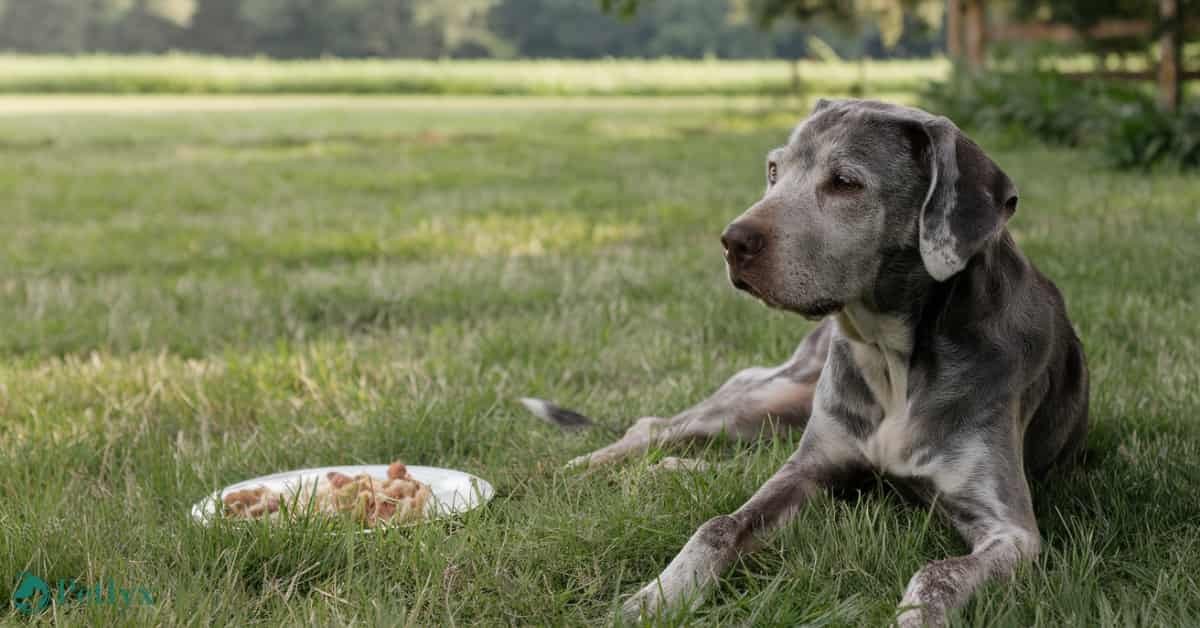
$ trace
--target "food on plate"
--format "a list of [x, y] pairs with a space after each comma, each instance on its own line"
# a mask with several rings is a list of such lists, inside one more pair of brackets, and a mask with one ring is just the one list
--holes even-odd
[[388, 466], [386, 480], [363, 473], [352, 476], [337, 472], [330, 472], [314, 484], [310, 482], [302, 483], [293, 490], [283, 494], [263, 486], [231, 492], [223, 498], [225, 516], [233, 518], [254, 519], [266, 517], [272, 520], [279, 519], [281, 512], [326, 514], [350, 517], [368, 527], [383, 524], [395, 524], [424, 518], [425, 506], [432, 493], [430, 487], [413, 478], [403, 463], [397, 461]]
[[245, 518], [258, 518], [278, 511], [280, 506], [280, 495], [265, 487], [258, 487], [253, 489], [246, 489], [233, 492], [224, 497], [226, 515]]

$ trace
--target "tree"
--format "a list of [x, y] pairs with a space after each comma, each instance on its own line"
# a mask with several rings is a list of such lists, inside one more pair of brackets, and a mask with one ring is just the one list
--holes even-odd
[[[860, 34], [864, 26], [873, 25], [884, 48], [890, 50], [899, 42], [907, 26], [920, 24], [924, 20], [940, 23], [942, 0], [732, 0], [734, 14], [751, 17], [764, 31], [784, 20], [805, 24], [819, 22], [847, 33]], [[598, 0], [602, 9], [629, 17], [644, 9], [642, 5], [656, 5], [658, 0]]]
[[251, 54], [254, 50], [254, 31], [250, 22], [246, 20], [242, 13], [243, 0], [199, 0], [191, 18], [185, 42], [187, 48], [213, 54], [237, 56]]
[[555, 56], [579, 58], [594, 58], [607, 55], [619, 56], [628, 51], [630, 41], [647, 39], [650, 34], [642, 22], [623, 24], [610, 16], [606, 16], [592, 0], [506, 0], [493, 11], [490, 17], [491, 27], [498, 35], [507, 39], [521, 55], [539, 57]]
[[607, 56], [657, 57], [667, 56], [696, 58], [706, 56], [741, 58], [773, 56], [782, 45], [803, 41], [803, 36], [792, 29], [782, 28], [766, 36], [754, 28], [753, 21], [733, 10], [735, 5], [725, 0], [657, 0], [646, 5], [643, 11], [627, 19], [605, 14], [596, 0], [504, 0], [491, 12], [490, 27], [496, 34], [512, 43], [517, 53], [525, 56], [593, 58]]
[[452, 55], [465, 46], [474, 46], [488, 54], [503, 53], [503, 44], [485, 29], [487, 13], [497, 0], [457, 0], [453, 3], [434, 0], [252, 0], [244, 3], [240, 14], [254, 32], [254, 49], [279, 57], [305, 57], [328, 55], [351, 57], [380, 56], [436, 57]]
[[[841, 54], [858, 57], [865, 49], [876, 54], [915, 50], [896, 43], [915, 32], [913, 18], [894, 11], [900, 0], [643, 0], [639, 14], [626, 20], [603, 13], [600, 0], [0, 0], [0, 49], [37, 53], [80, 53], [92, 51], [155, 52], [179, 49], [226, 55], [260, 54], [285, 58], [308, 58], [326, 55], [345, 57], [405, 57], [520, 56], [593, 58], [607, 56], [644, 57], [766, 57], [782, 55], [795, 59], [808, 54], [807, 40], [815, 33]], [[756, 27], [769, 22], [774, 24], [766, 33]], [[607, 0], [610, 5], [626, 0]]]
[[712, 56], [725, 57], [761, 57], [773, 55], [774, 37], [764, 37], [754, 29], [751, 23], [740, 20], [734, 5], [710, 0], [674, 0], [656, 2], [648, 8], [646, 18], [654, 26], [654, 33], [646, 43], [644, 54], [652, 56], [673, 56], [696, 57]]
[[[855, 15], [858, 2], [854, 0], [736, 0], [743, 10], [748, 10], [755, 15], [762, 25], [769, 26], [780, 18], [789, 17], [802, 21], [806, 21], [818, 16], [835, 17], [849, 19]], [[645, 5], [653, 5], [656, 0], [599, 0], [601, 8], [606, 12], [614, 12], [627, 17], [633, 16]]]
[[416, 0], [413, 7], [414, 23], [432, 29], [438, 34], [441, 47], [441, 56], [448, 56], [465, 49], [494, 54], [506, 51], [506, 45], [487, 28], [488, 15], [499, 0], [456, 0], [452, 3], [439, 0]]
[[0, 15], [0, 49], [36, 53], [79, 53], [87, 50], [90, 21], [94, 12], [92, 3], [75, 0], [7, 0]]
[[413, 2], [386, 0], [371, 0], [369, 7], [360, 13], [356, 19], [354, 48], [363, 56], [382, 57], [411, 57], [428, 58], [437, 56], [440, 50], [441, 40], [437, 33], [416, 23]]
[[117, 17], [102, 31], [93, 33], [93, 42], [97, 47], [124, 52], [141, 52], [162, 53], [177, 47], [184, 42], [185, 30], [182, 25], [190, 20], [195, 5], [189, 0], [130, 0], [122, 11], [118, 3]]

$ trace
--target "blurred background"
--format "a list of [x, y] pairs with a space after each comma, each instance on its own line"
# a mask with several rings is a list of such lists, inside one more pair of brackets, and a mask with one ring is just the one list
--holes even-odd
[[[765, 33], [756, 27], [769, 12], [781, 12], [784, 3], [749, 0], [658, 0], [648, 3], [631, 19], [632, 4], [613, 6], [607, 15], [598, 0], [144, 0], [4, 0], [0, 14], [0, 48], [16, 52], [45, 54], [194, 52], [207, 55], [244, 56], [262, 55], [278, 58], [553, 58], [656, 57], [756, 59], [806, 57], [811, 46], [843, 56], [896, 57], [930, 56], [941, 49], [941, 2], [910, 3], [920, 10], [906, 15], [900, 3], [874, 0], [852, 7], [846, 2], [795, 2], [797, 6], [819, 18], [803, 24], [787, 21]], [[835, 12], [845, 20], [827, 19]]]
[[[1200, 50], [1187, 42], [1198, 30], [1194, 0], [703, 0], [135, 0], [0, 0], [0, 91], [12, 93], [317, 93], [555, 95], [741, 95], [868, 94], [923, 101], [969, 116], [972, 125], [1033, 124], [1035, 133], [1071, 142], [1082, 142], [1081, 132], [1044, 119], [1082, 85], [1090, 103], [1099, 92], [1106, 103], [1145, 109], [1133, 117], [1152, 119], [1146, 134], [1157, 138], [1174, 121], [1159, 118], [1143, 96], [1156, 89], [1158, 111], [1177, 112]], [[1031, 91], [1035, 96], [1026, 104], [987, 103], [989, 93]], [[1192, 163], [1196, 156], [1179, 146], [1163, 150], [1178, 163]], [[1090, 105], [1098, 117], [1113, 118], [1113, 106]], [[1113, 125], [1106, 123], [1088, 131], [1106, 134]]]

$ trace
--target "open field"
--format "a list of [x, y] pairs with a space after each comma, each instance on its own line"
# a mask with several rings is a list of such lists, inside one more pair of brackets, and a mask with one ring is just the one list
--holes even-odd
[[[477, 61], [363, 60], [332, 59], [285, 61], [257, 58], [236, 59], [185, 55], [153, 56], [93, 56], [71, 57], [0, 55], [0, 93], [33, 93], [359, 93], [592, 96], [603, 95], [752, 95], [794, 92], [792, 66], [784, 60], [748, 61], [708, 60], [481, 60]], [[801, 61], [797, 65], [803, 91], [822, 93], [848, 93], [864, 80], [870, 90], [892, 91], [915, 90], [946, 75], [950, 66], [945, 60], [896, 60], [892, 61], [842, 62]]]
[[[617, 96], [601, 98], [546, 96], [509, 97], [421, 95], [416, 96], [323, 94], [261, 95], [176, 95], [172, 94], [132, 95], [23, 94], [0, 96], [0, 115], [57, 114], [101, 114], [123, 116], [188, 113], [306, 111], [317, 109], [335, 109], [342, 112], [371, 111], [401, 115], [413, 112], [458, 111], [464, 114], [554, 111], [595, 112], [615, 112], [632, 110], [665, 112], [722, 110], [731, 111], [761, 111], [765, 106], [803, 108], [811, 101], [802, 97], [764, 97], [760, 96], [656, 98]], [[915, 100], [913, 93], [901, 92], [876, 96], [907, 102]]]
[[[615, 432], [639, 416], [669, 414], [700, 398], [739, 368], [783, 361], [810, 324], [737, 295], [725, 280], [716, 234], [762, 191], [762, 153], [782, 141], [802, 107], [676, 106], [643, 99], [605, 107], [514, 107], [520, 101], [477, 99], [453, 108], [440, 101], [379, 100], [367, 108], [321, 99], [261, 111], [179, 106], [138, 114], [146, 101], [124, 98], [133, 114], [95, 98], [93, 108], [51, 115], [12, 106], [0, 124], [0, 523], [0, 597], [8, 600], [20, 572], [149, 591], [154, 602], [129, 608], [85, 602], [51, 609], [39, 623], [163, 625], [574, 625], [610, 622], [619, 599], [657, 573], [699, 523], [737, 507], [787, 457], [795, 441], [701, 447], [691, 453], [722, 465], [716, 472], [655, 475], [646, 468], [664, 453], [590, 473], [560, 471], [563, 462], [612, 438], [605, 430], [566, 436], [529, 418], [512, 400], [527, 393], [548, 397], [593, 414]], [[1186, 175], [1105, 172], [1085, 155], [983, 136], [980, 141], [1019, 183], [1023, 202], [1011, 225], [1024, 250], [1061, 286], [1090, 356], [1093, 426], [1086, 465], [1034, 489], [1045, 554], [1009, 587], [990, 586], [965, 610], [963, 626], [1180, 626], [1200, 623], [1200, 286], [1200, 180]], [[945, 525], [902, 500], [882, 486], [848, 502], [824, 497], [729, 573], [714, 597], [694, 613], [665, 618], [666, 624], [883, 626], [910, 575], [926, 561], [967, 549]], [[471, 470], [497, 485], [494, 503], [461, 519], [375, 535], [332, 534], [316, 526], [275, 530], [195, 526], [186, 517], [192, 502], [225, 483], [288, 468], [396, 459]], [[24, 616], [5, 608], [0, 623], [26, 625]]]
[[[0, 54], [0, 94], [324, 94], [525, 96], [722, 96], [837, 95], [913, 93], [948, 76], [952, 67], [946, 59], [839, 61], [800, 60], [794, 66], [787, 60], [604, 59], [600, 60], [464, 60], [360, 59], [276, 60], [265, 58], [229, 58], [182, 54], [145, 56], [127, 55], [37, 56]], [[1090, 72], [1105, 62], [1093, 55], [1068, 54], [1038, 58], [1040, 66], [1074, 72]], [[1149, 63], [1144, 56], [1130, 55], [1123, 62], [1125, 70], [1145, 69]], [[996, 67], [1019, 65], [1019, 56], [994, 62]], [[1187, 47], [1189, 58], [1200, 53], [1200, 43]], [[1196, 86], [1190, 83], [1189, 91], [1196, 94]]]

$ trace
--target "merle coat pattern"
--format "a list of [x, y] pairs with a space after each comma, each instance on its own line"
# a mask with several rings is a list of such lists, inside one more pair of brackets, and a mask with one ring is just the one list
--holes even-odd
[[[659, 576], [625, 602], [626, 617], [646, 616], [663, 607], [699, 603], [720, 574], [762, 534], [786, 523], [812, 495], [870, 473], [885, 473], [931, 503], [972, 547], [969, 554], [930, 562], [910, 579], [895, 617], [900, 626], [939, 625], [986, 580], [1010, 576], [1020, 562], [1036, 557], [1041, 545], [1027, 480], [1074, 458], [1087, 432], [1088, 380], [1084, 354], [1057, 288], [1021, 253], [1005, 225], [1017, 208], [1017, 188], [999, 166], [949, 120], [912, 108], [864, 100], [821, 100], [791, 135], [787, 144], [768, 153], [765, 195], [728, 226], [722, 236], [731, 283], [769, 306], [822, 320], [784, 365], [740, 371], [710, 398], [672, 418], [644, 417], [614, 444], [572, 461], [575, 466], [607, 463], [661, 444], [723, 433], [748, 438], [779, 428], [804, 429], [797, 451], [741, 508], [703, 523]], [[525, 400], [530, 409], [553, 421], [581, 423], [582, 417], [540, 400]]]

